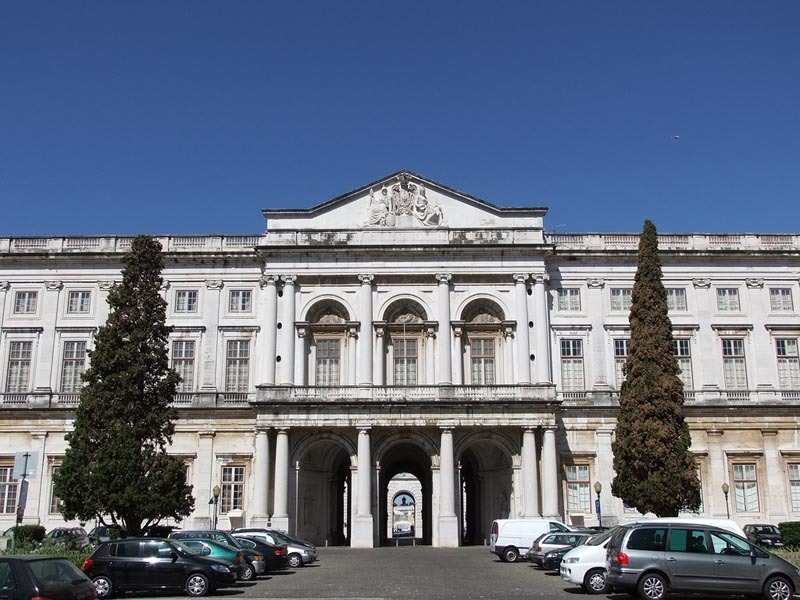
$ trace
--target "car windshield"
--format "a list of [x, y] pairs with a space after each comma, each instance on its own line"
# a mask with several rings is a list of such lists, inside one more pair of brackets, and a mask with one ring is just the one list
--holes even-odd
[[586, 541], [585, 545], [590, 546], [596, 546], [601, 545], [607, 541], [615, 532], [617, 528], [613, 528], [592, 537]]
[[177, 540], [171, 540], [171, 542], [175, 547], [177, 549], [181, 552], [187, 555], [191, 556], [195, 556], [199, 554], [199, 552], [183, 543]]
[[755, 533], [760, 534], [778, 534], [780, 533], [777, 527], [770, 525], [763, 526], [755, 526]]

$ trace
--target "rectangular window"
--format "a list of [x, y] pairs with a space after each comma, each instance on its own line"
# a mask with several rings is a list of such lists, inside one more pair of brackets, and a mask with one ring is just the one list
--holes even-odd
[[558, 290], [558, 310], [566, 312], [576, 312], [581, 310], [580, 295], [580, 290], [576, 288], [564, 288]]
[[611, 288], [611, 311], [629, 311], [631, 307], [632, 297], [632, 290], [629, 288]]
[[490, 338], [470, 338], [471, 381], [473, 385], [494, 385], [496, 381], [495, 348], [495, 340]]
[[66, 341], [64, 344], [64, 350], [62, 364], [61, 387], [61, 392], [66, 393], [80, 393], [82, 386], [81, 377], [85, 370], [86, 366], [86, 341]]
[[720, 312], [736, 312], [740, 310], [739, 296], [737, 288], [717, 288], [717, 307]]
[[756, 470], [756, 466], [753, 462], [746, 464], [733, 464], [733, 470], [734, 492], [736, 512], [759, 512], [758, 489]]
[[316, 342], [316, 374], [315, 383], [319, 386], [338, 386], [340, 381], [341, 343], [341, 339], [318, 339]]
[[91, 291], [70, 291], [68, 295], [67, 312], [69, 314], [88, 314], [90, 311]]
[[769, 292], [770, 294], [770, 311], [777, 312], [792, 311], [793, 307], [792, 292], [790, 288], [770, 288]]
[[395, 385], [417, 385], [418, 352], [418, 340], [406, 338], [393, 338], [394, 381]]
[[55, 494], [53, 476], [58, 473], [60, 467], [57, 465], [52, 467], [51, 471], [50, 498], [50, 502], [49, 511], [51, 514], [60, 513], [61, 501]]
[[566, 391], [585, 391], [583, 362], [582, 339], [562, 339], [560, 344], [561, 348], [561, 364], [562, 388]]
[[791, 506], [792, 511], [800, 511], [800, 464], [796, 463], [788, 464], [788, 474], [790, 494]]
[[194, 376], [195, 354], [195, 341], [178, 340], [173, 341], [172, 352], [172, 367], [182, 379], [178, 386], [177, 391], [186, 393], [194, 391]]
[[36, 313], [37, 307], [37, 291], [18, 291], [15, 296], [14, 313], [17, 314], [32, 314]]
[[731, 390], [747, 390], [747, 381], [744, 348], [744, 340], [740, 338], [727, 338], [722, 340], [723, 365], [725, 388]]
[[628, 355], [628, 347], [629, 339], [614, 339], [614, 351], [615, 369], [616, 381], [618, 388], [621, 386], [625, 378], [624, 373], [624, 368]]
[[687, 311], [686, 289], [682, 288], [669, 288], [666, 290], [667, 296], [667, 302], [668, 310], [673, 311]]
[[798, 342], [796, 338], [787, 338], [785, 339], [776, 339], [776, 349], [779, 379], [779, 385], [781, 389], [788, 390], [795, 390], [800, 389], [800, 360], [798, 356]]
[[13, 478], [13, 465], [0, 465], [0, 513], [6, 514], [15, 513], [17, 508], [16, 504], [17, 500], [17, 480]]
[[175, 313], [193, 313], [197, 312], [198, 304], [198, 290], [176, 290], [175, 301]]
[[250, 313], [252, 305], [252, 292], [249, 290], [231, 290], [229, 297], [229, 312], [234, 313]]
[[584, 513], [591, 514], [590, 478], [589, 465], [574, 465], [566, 467], [567, 491], [567, 505], [570, 512]]
[[6, 393], [25, 393], [29, 391], [31, 363], [32, 357], [32, 342], [28, 341], [19, 341], [17, 342], [11, 342], [9, 346], [9, 356], [7, 373], [6, 388]]
[[220, 503], [220, 513], [225, 514], [232, 510], [243, 510], [244, 506], [245, 472], [244, 466], [228, 466], [222, 468], [222, 479]]
[[684, 386], [684, 390], [694, 390], [692, 369], [690, 343], [690, 339], [684, 339], [678, 338], [673, 340], [673, 351], [677, 361], [680, 371], [679, 376], [682, 381]]
[[248, 392], [249, 388], [249, 340], [230, 340], [227, 342], [226, 363], [226, 384], [225, 391], [239, 393]]

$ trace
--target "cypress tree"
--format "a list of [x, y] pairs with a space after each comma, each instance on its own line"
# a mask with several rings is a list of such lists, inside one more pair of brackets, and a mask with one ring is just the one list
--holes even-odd
[[682, 510], [697, 510], [700, 503], [700, 487], [694, 459], [689, 450], [692, 438], [683, 415], [683, 386], [673, 348], [673, 341], [659, 254], [656, 227], [648, 219], [645, 223], [639, 245], [638, 260], [629, 319], [631, 332], [627, 360], [624, 368], [625, 380], [621, 387], [619, 401], [620, 406], [615, 439], [612, 445], [615, 475], [611, 492], [641, 513], [654, 513], [659, 516], [675, 516]]
[[138, 236], [132, 241], [131, 250], [123, 259], [122, 282], [113, 287], [108, 296], [110, 312], [107, 323], [98, 330], [94, 350], [90, 352], [91, 364], [83, 376], [84, 383], [73, 429], [66, 437], [69, 445], [60, 468], [54, 478], [55, 493], [62, 501], [62, 512], [66, 519], [99, 520], [105, 525], [116, 524], [135, 536], [163, 518], [181, 518], [190, 514], [194, 504], [190, 486], [186, 484], [186, 468], [182, 461], [165, 451], [172, 441], [176, 411], [171, 405], [180, 376], [169, 368], [167, 346], [170, 329], [166, 324], [166, 302], [161, 296], [163, 262], [160, 243], [151, 237]]

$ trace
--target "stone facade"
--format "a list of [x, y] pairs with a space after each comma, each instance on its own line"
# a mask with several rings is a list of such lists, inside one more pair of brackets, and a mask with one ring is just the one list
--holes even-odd
[[[212, 521], [211, 489], [220, 485], [219, 525], [274, 525], [315, 542], [370, 547], [390, 542], [395, 476], [408, 473], [417, 483], [416, 538], [439, 547], [484, 542], [494, 518], [545, 515], [575, 523], [596, 524], [594, 482], [600, 482], [603, 525], [637, 518], [610, 491], [617, 397], [628, 334], [627, 310], [636, 266], [637, 235], [545, 234], [543, 208], [501, 208], [404, 171], [308, 210], [265, 210], [267, 229], [262, 235], [160, 237], [167, 259], [164, 273], [173, 365], [185, 379], [174, 401], [179, 413], [172, 452], [185, 459], [197, 501], [195, 513], [181, 526], [205, 527]], [[799, 235], [702, 235], [660, 235], [659, 242], [686, 397], [686, 411], [703, 488], [703, 516], [732, 517], [740, 522], [800, 520], [800, 448], [797, 405], [800, 394], [798, 283]], [[31, 451], [37, 474], [30, 480], [24, 522], [63, 525], [51, 487], [79, 397], [79, 377], [96, 332], [107, 317], [106, 293], [120, 277], [121, 259], [131, 240], [124, 237], [0, 238], [0, 529], [14, 524], [17, 484], [10, 480], [15, 452]]]

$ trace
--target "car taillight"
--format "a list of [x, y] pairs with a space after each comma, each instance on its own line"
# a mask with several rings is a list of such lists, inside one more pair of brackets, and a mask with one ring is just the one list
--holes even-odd
[[84, 562], [82, 566], [82, 571], [86, 572], [91, 569], [94, 565], [94, 561], [90, 558], [87, 558]]
[[261, 561], [261, 559], [260, 555], [256, 554], [254, 554], [254, 556], [253, 560], [257, 561]]
[[537, 544], [535, 547], [534, 552], [540, 552], [541, 550], [541, 546]]
[[285, 554], [285, 550], [281, 548], [274, 548], [274, 550], [273, 551], [276, 556], [281, 556]]
[[629, 559], [626, 553], [620, 551], [617, 555], [616, 560], [617, 564], [621, 566], [625, 566], [629, 565]]
[[242, 562], [242, 557], [241, 555], [237, 555], [234, 562], [237, 563], [237, 564]]

